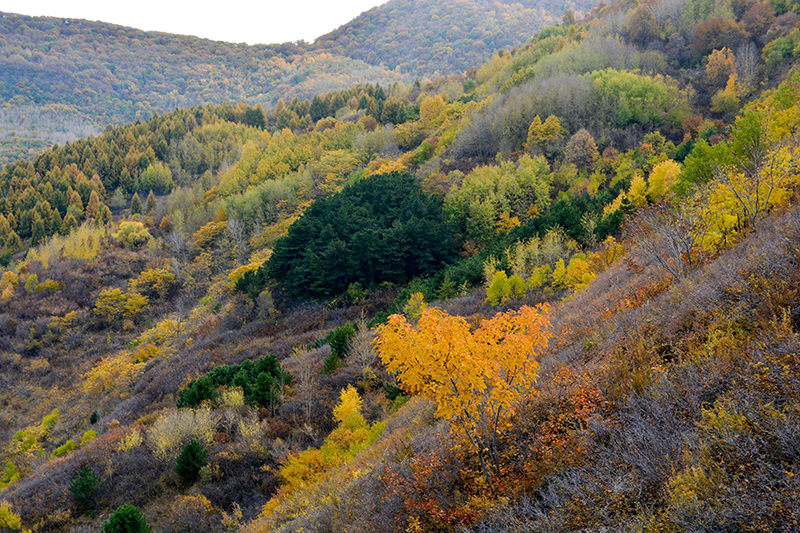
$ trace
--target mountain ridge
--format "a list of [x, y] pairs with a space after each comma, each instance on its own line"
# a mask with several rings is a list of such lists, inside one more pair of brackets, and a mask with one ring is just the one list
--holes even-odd
[[[310, 99], [315, 95], [364, 83], [380, 84], [387, 87], [395, 83], [457, 74], [489, 58], [496, 48], [522, 45], [539, 27], [560, 17], [563, 5], [555, 1], [548, 9], [534, 10], [510, 3], [452, 0], [436, 3], [429, 0], [393, 0], [367, 11], [311, 43], [300, 41], [293, 43], [246, 45], [190, 36], [143, 30], [104, 22], [53, 17], [33, 17], [3, 12], [0, 22], [0, 68], [5, 73], [0, 83], [0, 105], [35, 108], [50, 104], [71, 105], [73, 114], [86, 116], [94, 127], [101, 129], [108, 125], [147, 118], [179, 107], [239, 101], [271, 107], [279, 100]], [[63, 141], [65, 136], [51, 134], [46, 124], [31, 118], [23, 126], [0, 122], [0, 163], [7, 163], [19, 157], [29, 157], [44, 147]], [[482, 7], [491, 3], [493, 15], [487, 16]]]

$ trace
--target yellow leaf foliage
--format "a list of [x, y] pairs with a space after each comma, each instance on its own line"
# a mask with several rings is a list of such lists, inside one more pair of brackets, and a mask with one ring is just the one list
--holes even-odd
[[126, 248], [133, 249], [137, 249], [149, 242], [153, 238], [141, 222], [135, 221], [124, 221], [119, 224], [118, 231], [113, 236], [121, 242]]
[[134, 292], [125, 292], [117, 288], [111, 288], [101, 292], [95, 304], [94, 313], [98, 316], [105, 322], [109, 324], [115, 324], [125, 319], [134, 320], [143, 312], [149, 302], [147, 297]]
[[330, 434], [320, 449], [311, 448], [299, 453], [291, 455], [280, 469], [280, 475], [289, 492], [308, 486], [319, 479], [328, 472], [350, 461], [362, 450], [374, 442], [382, 433], [386, 424], [379, 422], [370, 427], [361, 413], [362, 399], [354, 387], [350, 385], [341, 391], [340, 400], [332, 413], [339, 424], [335, 430]]
[[174, 273], [167, 269], [159, 268], [157, 269], [150, 269], [142, 271], [137, 278], [130, 281], [129, 283], [131, 290], [141, 293], [150, 297], [166, 298], [169, 294], [176, 286], [178, 282]]
[[148, 433], [148, 440], [155, 456], [161, 460], [170, 460], [177, 456], [181, 448], [193, 438], [206, 447], [211, 445], [216, 432], [215, 428], [216, 424], [212, 411], [206, 407], [195, 409], [180, 409], [167, 412], [158, 417]]
[[377, 331], [376, 346], [389, 372], [395, 373], [405, 391], [423, 396], [437, 403], [436, 415], [441, 418], [456, 422], [480, 453], [491, 445], [496, 427], [504, 427], [536, 380], [538, 364], [536, 359], [545, 347], [550, 336], [547, 305], [532, 307], [524, 306], [517, 311], [500, 313], [473, 329], [465, 318], [451, 315], [438, 308], [425, 310], [416, 327], [407, 322], [403, 316], [393, 315]]
[[137, 428], [135, 428], [122, 438], [118, 445], [117, 450], [120, 452], [126, 452], [134, 449], [139, 447], [143, 442], [143, 437], [141, 431]]
[[125, 354], [113, 356], [102, 359], [100, 363], [91, 370], [84, 374], [84, 380], [83, 391], [88, 394], [99, 395], [107, 391], [115, 390], [121, 387], [127, 387], [141, 369], [141, 365], [134, 365], [129, 355]]
[[487, 295], [486, 300], [493, 306], [507, 302], [512, 298], [522, 298], [526, 296], [527, 292], [526, 284], [522, 277], [515, 274], [509, 278], [504, 270], [495, 271], [491, 285], [487, 289]]
[[5, 500], [0, 503], [0, 530], [5, 531], [9, 530], [14, 531], [16, 530], [23, 531], [21, 519], [17, 514], [13, 512], [9, 503]]
[[356, 389], [351, 384], [345, 389], [341, 391], [340, 402], [333, 410], [334, 419], [342, 426], [354, 426], [363, 425], [364, 420], [361, 414], [362, 404], [362, 400]]
[[196, 245], [198, 248], [205, 249], [216, 241], [217, 238], [223, 234], [227, 225], [227, 221], [212, 221], [205, 225], [196, 232], [193, 237]]
[[231, 285], [235, 285], [247, 272], [254, 272], [258, 270], [263, 264], [266, 260], [259, 260], [239, 267], [235, 269], [228, 274], [228, 279], [231, 283]]
[[[17, 432], [13, 437], [11, 442], [7, 448], [7, 452], [12, 456], [32, 453], [38, 449], [38, 444], [46, 438], [50, 433], [52, 429], [59, 420], [60, 414], [58, 409], [54, 409], [51, 413], [43, 417], [42, 422], [38, 425], [33, 425]], [[8, 465], [3, 476], [4, 480], [9, 470]], [[14, 465], [10, 463], [10, 469], [15, 472]]]
[[666, 160], [656, 165], [652, 170], [650, 174], [647, 195], [652, 201], [657, 201], [661, 199], [669, 199], [672, 194], [672, 187], [674, 186], [681, 171], [681, 167], [679, 163], [673, 160]]
[[72, 258], [90, 261], [96, 258], [102, 249], [107, 233], [106, 227], [97, 227], [93, 224], [86, 222], [74, 231], [65, 236], [54, 235], [39, 247], [29, 251], [25, 259], [17, 268], [21, 268], [34, 261], [39, 261], [45, 270], [63, 258]]
[[646, 205], [647, 201], [646, 195], [647, 185], [641, 172], [638, 171], [634, 174], [627, 196], [632, 204], [638, 207]]
[[80, 446], [84, 446], [92, 441], [97, 438], [97, 432], [94, 430], [89, 429], [91, 430], [88, 430], [83, 434], [81, 439]]
[[415, 320], [419, 319], [423, 312], [428, 306], [424, 299], [424, 295], [420, 292], [416, 292], [411, 294], [410, 298], [404, 306], [403, 311], [406, 316], [410, 319]]

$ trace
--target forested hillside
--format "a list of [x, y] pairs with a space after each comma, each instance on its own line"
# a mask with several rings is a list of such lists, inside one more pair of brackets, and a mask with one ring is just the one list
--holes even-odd
[[[0, 20], [0, 99], [7, 109], [27, 110], [24, 129], [11, 138], [4, 135], [2, 156], [7, 163], [10, 155], [18, 153], [21, 138], [60, 142], [51, 128], [36, 127], [35, 116], [43, 105], [57, 104], [62, 106], [59, 116], [84, 115], [94, 127], [101, 129], [108, 125], [147, 119], [158, 113], [200, 104], [242, 102], [272, 106], [280, 93], [284, 98], [301, 97], [367, 82], [389, 84], [404, 79], [399, 75], [344, 56], [312, 51], [305, 43], [255, 46], [218, 42], [192, 37], [144, 31], [98, 22], [5, 14]], [[70, 129], [70, 141], [83, 136], [85, 129]], [[2, 121], [0, 132], [16, 129], [13, 121]]]
[[[243, 102], [272, 108], [278, 99], [305, 98], [362, 83], [390, 84], [459, 73], [488, 59], [496, 49], [522, 45], [534, 29], [561, 19], [565, 6], [557, 2], [535, 7], [478, 1], [442, 2], [393, 0], [371, 10], [312, 44], [303, 42], [252, 46], [134, 29], [100, 22], [3, 14], [0, 23], [0, 101], [15, 117], [0, 116], [0, 163], [5, 164], [48, 146], [86, 136], [93, 128], [151, 118], [153, 114], [197, 105]], [[569, 5], [586, 11], [589, 4]], [[56, 124], [40, 119], [46, 113]], [[263, 35], [264, 42], [270, 42], [270, 35]], [[76, 123], [76, 115], [86, 120]]]
[[614, 531], [793, 531], [800, 524], [799, 280], [800, 72], [796, 66], [800, 6], [780, 1], [688, 0], [666, 3], [605, 5], [534, 32], [525, 46], [500, 52], [463, 74], [408, 85], [364, 83], [304, 99], [279, 99], [272, 109], [242, 103], [193, 106], [118, 126], [3, 167], [0, 175], [0, 528], [12, 531], [298, 532], [302, 531], [409, 532]]
[[394, 0], [372, 9], [332, 32], [321, 37], [314, 43], [313, 48], [361, 60], [373, 65], [383, 65], [404, 74], [422, 78], [461, 73], [480, 64], [491, 56], [495, 50], [512, 48], [524, 44], [531, 33], [542, 27], [558, 22], [568, 9], [583, 14], [595, 6], [591, 1], [532, 1], [516, 2], [485, 0], [449, 0], [434, 2], [423, 0]]

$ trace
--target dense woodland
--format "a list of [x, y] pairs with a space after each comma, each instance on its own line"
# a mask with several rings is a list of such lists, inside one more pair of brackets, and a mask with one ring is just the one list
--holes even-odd
[[800, 527], [800, 360], [797, 353], [800, 310], [798, 181], [800, 177], [800, 5], [781, 0], [678, 0], [602, 5], [544, 28], [515, 50], [501, 50], [466, 72], [414, 83], [361, 83], [308, 98], [280, 98], [272, 109], [246, 103], [191, 106], [119, 126], [7, 165], [0, 174], [0, 529], [14, 531], [300, 532], [723, 531], [791, 531]]
[[[394, 0], [368, 11], [312, 44], [303, 42], [252, 46], [140, 30], [94, 21], [0, 14], [0, 102], [15, 110], [28, 107], [23, 125], [0, 112], [0, 163], [4, 164], [42, 152], [42, 148], [88, 136], [87, 125], [101, 130], [107, 125], [149, 119], [155, 114], [196, 105], [242, 102], [271, 109], [279, 99], [305, 98], [362, 83], [391, 84], [460, 73], [487, 60], [496, 49], [522, 46], [533, 31], [560, 19], [566, 9], [587, 10], [592, 6], [584, 0], [577, 3], [552, 2], [537, 6], [498, 2], [422, 2], [410, 0]], [[37, 116], [44, 113], [57, 122], [50, 127]], [[74, 122], [75, 116], [88, 118], [88, 124]], [[68, 137], [64, 140], [64, 124], [70, 124]]]

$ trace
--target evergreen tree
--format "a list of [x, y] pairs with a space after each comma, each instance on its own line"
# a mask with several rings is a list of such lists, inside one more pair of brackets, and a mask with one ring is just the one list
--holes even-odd
[[146, 211], [148, 215], [152, 215], [155, 210], [156, 206], [156, 197], [151, 189], [146, 200]]
[[141, 200], [138, 193], [134, 193], [131, 201], [130, 210], [130, 215], [142, 214], [142, 205]]
[[[457, 251], [453, 229], [447, 221], [439, 201], [424, 192], [413, 176], [393, 173], [368, 178], [345, 188], [342, 192], [329, 198], [317, 200], [290, 228], [287, 236], [277, 242], [273, 256], [261, 269], [282, 283], [288, 294], [301, 297], [330, 297], [344, 293], [356, 281], [366, 288], [384, 282], [403, 283], [415, 277], [430, 274], [456, 257]], [[240, 286], [251, 294], [259, 294], [258, 281], [264, 280], [263, 272], [248, 276]]]
[[198, 480], [201, 469], [206, 463], [207, 452], [201, 444], [192, 438], [184, 447], [181, 453], [176, 460], [176, 471], [182, 482], [189, 486]]
[[35, 216], [32, 228], [32, 232], [31, 241], [33, 245], [37, 245], [41, 243], [46, 237], [46, 231], [44, 223], [41, 217], [37, 213]]
[[72, 494], [78, 509], [83, 512], [93, 509], [95, 494], [101, 483], [101, 477], [85, 465], [79, 472], [77, 476], [72, 479], [68, 489]]
[[152, 527], [148, 525], [144, 516], [135, 506], [127, 504], [121, 506], [111, 514], [109, 518], [104, 524], [102, 528], [102, 533], [151, 533]]
[[78, 227], [78, 224], [73, 214], [68, 212], [64, 218], [62, 224], [60, 233], [63, 235], [68, 235], [72, 231]]

